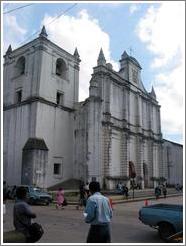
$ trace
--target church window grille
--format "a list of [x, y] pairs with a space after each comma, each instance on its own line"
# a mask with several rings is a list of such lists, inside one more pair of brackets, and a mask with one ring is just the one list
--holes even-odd
[[54, 167], [53, 172], [54, 175], [60, 175], [61, 173], [61, 164], [59, 163], [54, 163]]
[[19, 58], [16, 64], [15, 69], [16, 67], [15, 71], [15, 75], [18, 76], [25, 74], [25, 56], [24, 58], [23, 56]]
[[64, 98], [64, 94], [60, 92], [57, 92], [56, 97], [56, 101], [57, 105], [63, 105]]
[[17, 91], [16, 92], [16, 98], [15, 99], [16, 103], [21, 103], [22, 99], [22, 90], [21, 89]]
[[137, 83], [138, 79], [138, 72], [137, 71], [133, 69], [132, 72], [132, 78], [135, 83]]
[[67, 67], [65, 61], [60, 58], [58, 58], [56, 62], [56, 75], [66, 80], [67, 78]]

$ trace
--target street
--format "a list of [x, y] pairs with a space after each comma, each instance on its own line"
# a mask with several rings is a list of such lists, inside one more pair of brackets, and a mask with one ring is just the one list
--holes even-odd
[[[42, 238], [38, 243], [85, 243], [87, 234], [88, 233], [89, 225], [84, 222], [83, 213], [83, 209], [76, 210], [75, 205], [69, 205], [62, 210], [57, 210], [53, 204], [49, 206], [32, 206], [33, 211], [37, 214], [36, 222], [41, 223], [45, 232]], [[144, 206], [144, 201], [140, 201], [136, 202], [131, 202], [119, 204], [114, 204], [114, 212], [112, 221], [111, 225], [112, 237], [112, 243], [164, 243], [159, 237], [157, 230], [154, 229], [141, 223], [138, 218], [138, 212], [141, 207]], [[13, 220], [12, 216], [13, 212], [13, 202], [8, 200], [7, 207], [7, 213], [4, 219], [4, 231], [13, 230]], [[148, 204], [167, 203], [178, 204], [182, 204], [182, 196], [175, 197], [171, 197], [164, 199], [154, 200], [150, 200]]]

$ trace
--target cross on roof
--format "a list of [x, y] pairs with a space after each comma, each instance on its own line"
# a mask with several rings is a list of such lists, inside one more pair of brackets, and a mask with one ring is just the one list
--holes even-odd
[[129, 47], [130, 56], [132, 56], [133, 50], [132, 46]]

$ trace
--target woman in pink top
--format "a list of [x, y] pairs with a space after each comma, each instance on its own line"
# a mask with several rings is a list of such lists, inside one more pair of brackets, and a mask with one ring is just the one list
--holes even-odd
[[57, 210], [59, 208], [63, 208], [64, 196], [64, 192], [63, 188], [59, 188], [58, 192], [57, 190], [56, 199], [57, 203], [56, 206]]

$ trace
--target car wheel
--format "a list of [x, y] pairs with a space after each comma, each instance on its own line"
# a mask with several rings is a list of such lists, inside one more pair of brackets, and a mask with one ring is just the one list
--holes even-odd
[[169, 237], [173, 235], [175, 233], [175, 229], [174, 228], [170, 223], [166, 222], [163, 222], [159, 224], [159, 228], [158, 229], [160, 237], [164, 240], [167, 241]]

